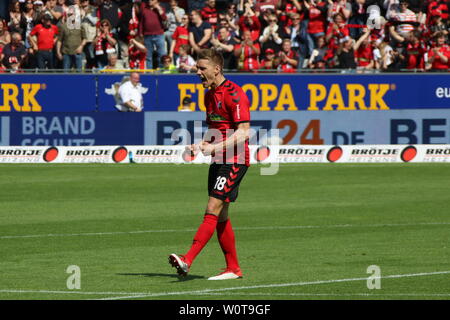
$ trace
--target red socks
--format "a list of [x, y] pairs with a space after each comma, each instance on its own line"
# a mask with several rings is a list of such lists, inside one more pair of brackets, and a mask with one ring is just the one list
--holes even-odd
[[190, 265], [205, 246], [211, 238], [216, 229], [217, 231], [217, 237], [225, 257], [227, 269], [235, 270], [239, 268], [235, 243], [235, 237], [230, 220], [228, 218], [226, 221], [218, 223], [218, 217], [212, 214], [205, 214], [203, 221], [194, 237], [193, 243], [189, 251], [184, 256], [186, 262]]
[[193, 243], [189, 251], [184, 257], [187, 263], [191, 265], [193, 261], [210, 239], [214, 233], [217, 225], [218, 216], [211, 214], [204, 214], [204, 219], [202, 223], [198, 229], [194, 237]]
[[225, 221], [217, 224], [217, 234], [220, 245], [225, 256], [226, 263], [227, 265], [227, 269], [235, 270], [239, 268], [236, 249], [235, 244], [235, 237], [230, 220], [228, 219]]

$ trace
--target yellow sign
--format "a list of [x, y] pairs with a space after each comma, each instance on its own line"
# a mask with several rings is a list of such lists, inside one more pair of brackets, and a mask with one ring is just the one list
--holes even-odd
[[[390, 84], [370, 84], [366, 85], [349, 83], [344, 85], [333, 84], [328, 88], [324, 84], [311, 83], [307, 85], [307, 91], [303, 88], [293, 88], [290, 84], [286, 83], [279, 85], [264, 83], [256, 84], [248, 83], [241, 86], [249, 98], [251, 111], [296, 111], [300, 109], [312, 111], [316, 111], [323, 110], [327, 111], [338, 110], [390, 110], [389, 106], [385, 102], [384, 97], [389, 91], [393, 89]], [[179, 94], [179, 109], [181, 109], [183, 99], [187, 96], [196, 96], [190, 107], [192, 111], [198, 110], [205, 111], [204, 98], [206, 89], [201, 84], [187, 83], [178, 84]], [[295, 101], [293, 92], [296, 97], [300, 101]]]
[[[3, 97], [3, 102], [0, 106], [0, 112], [9, 112], [13, 109], [19, 112], [41, 112], [42, 108], [36, 99], [36, 95], [41, 89], [41, 84], [34, 84], [24, 83], [19, 86], [15, 84], [2, 83], [0, 87]], [[22, 98], [19, 102], [19, 95], [21, 92]]]

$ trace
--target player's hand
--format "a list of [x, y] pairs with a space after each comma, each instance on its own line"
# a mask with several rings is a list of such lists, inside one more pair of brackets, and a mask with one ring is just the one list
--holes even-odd
[[198, 154], [199, 150], [199, 146], [195, 144], [191, 144], [191, 145], [186, 146], [185, 150], [187, 151], [185, 152], [190, 152], [191, 156], [196, 156]]
[[212, 155], [214, 154], [215, 150], [214, 146], [211, 144], [207, 142], [202, 142], [200, 145], [200, 149], [205, 156]]

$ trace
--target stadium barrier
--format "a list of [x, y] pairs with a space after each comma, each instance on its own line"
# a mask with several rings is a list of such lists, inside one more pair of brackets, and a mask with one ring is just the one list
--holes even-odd
[[[263, 164], [284, 163], [407, 163], [450, 162], [450, 145], [366, 145], [354, 146], [346, 145], [340, 146], [324, 145], [320, 146], [288, 145], [250, 145], [250, 162], [254, 164], [259, 163]], [[19, 146], [15, 147], [0, 147], [0, 163], [134, 163], [138, 164], [149, 163], [196, 164], [210, 164], [211, 158], [200, 153], [195, 156], [185, 152], [185, 146], [97, 146], [75, 147], [63, 146], [53, 147], [35, 146], [37, 147]]]
[[[450, 73], [415, 74], [404, 74], [245, 74], [227, 74], [227, 78], [239, 84], [250, 98], [252, 111], [333, 111], [370, 110], [374, 111], [400, 109], [435, 109], [450, 107]], [[110, 111], [117, 112], [115, 106], [118, 102], [117, 90], [121, 83], [127, 80], [128, 74], [0, 74], [0, 112], [101, 112]], [[192, 100], [190, 107], [192, 111], [205, 111], [203, 100], [206, 90], [202, 86], [197, 76], [191, 75], [142, 74], [141, 79], [145, 111], [176, 111], [180, 109], [184, 98], [189, 95]]]

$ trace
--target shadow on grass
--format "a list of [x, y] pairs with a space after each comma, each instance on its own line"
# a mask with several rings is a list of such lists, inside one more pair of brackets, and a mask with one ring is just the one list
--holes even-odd
[[162, 277], [173, 278], [179, 280], [175, 282], [180, 282], [188, 281], [196, 279], [202, 279], [206, 278], [204, 276], [192, 275], [187, 275], [186, 277], [182, 277], [176, 274], [153, 273], [118, 273], [115, 275], [127, 276], [148, 277]]

